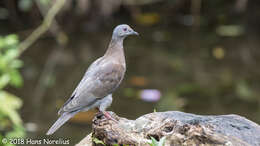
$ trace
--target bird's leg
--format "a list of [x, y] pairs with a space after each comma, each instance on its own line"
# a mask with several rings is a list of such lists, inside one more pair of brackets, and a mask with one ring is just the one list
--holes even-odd
[[106, 118], [114, 121], [115, 122], [117, 122], [108, 112], [104, 111], [102, 112]]
[[108, 112], [99, 110], [99, 108], [97, 108], [98, 111], [103, 114], [106, 118], [115, 122], [119, 122], [115, 120]]

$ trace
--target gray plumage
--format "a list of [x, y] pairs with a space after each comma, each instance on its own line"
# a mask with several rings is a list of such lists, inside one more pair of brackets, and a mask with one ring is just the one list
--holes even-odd
[[112, 101], [112, 94], [117, 88], [120, 84], [124, 76], [126, 68], [123, 44], [123, 40], [130, 35], [138, 35], [138, 33], [136, 32], [126, 24], [121, 24], [123, 25], [119, 25], [114, 29], [111, 41], [105, 54], [90, 65], [82, 79], [70, 97], [61, 108], [58, 113], [60, 115], [59, 119], [55, 122], [49, 130], [48, 129], [47, 135], [51, 135], [67, 121], [72, 117], [79, 112], [83, 111], [87, 111], [93, 108], [99, 108], [100, 112], [105, 112], [106, 108], [111, 105]]

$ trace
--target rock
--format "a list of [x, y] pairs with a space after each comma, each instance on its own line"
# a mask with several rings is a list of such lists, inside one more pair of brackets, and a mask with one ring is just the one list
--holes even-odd
[[90, 134], [88, 135], [82, 140], [77, 144], [75, 145], [78, 146], [91, 146], [92, 144], [92, 137], [91, 139], [92, 135]]
[[[198, 115], [175, 111], [170, 111], [166, 112], [158, 112], [152, 113], [142, 116], [135, 120], [129, 120], [124, 118], [118, 117], [115, 113], [111, 112], [110, 113], [114, 119], [118, 120], [118, 122], [111, 120], [107, 120], [103, 115], [97, 115], [93, 120], [92, 128], [93, 127], [92, 135], [90, 134], [76, 146], [81, 146], [85, 145], [83, 142], [90, 144], [93, 138], [104, 142], [105, 145], [111, 146], [114, 144], [124, 145], [149, 146], [150, 138], [153, 137], [158, 140], [165, 136], [166, 137], [165, 146], [176, 146], [183, 145], [187, 146], [200, 145], [206, 146], [211, 145], [242, 146], [260, 146], [260, 126], [257, 124], [238, 115], [230, 115], [206, 116]], [[98, 144], [92, 143], [93, 146]]]

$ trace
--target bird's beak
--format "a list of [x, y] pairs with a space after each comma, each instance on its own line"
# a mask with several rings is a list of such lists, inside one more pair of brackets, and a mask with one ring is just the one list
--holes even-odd
[[127, 35], [139, 35], [139, 33], [133, 30], [130, 31], [130, 33], [129, 31]]
[[138, 37], [139, 33], [134, 31], [133, 31], [133, 35], [137, 35]]

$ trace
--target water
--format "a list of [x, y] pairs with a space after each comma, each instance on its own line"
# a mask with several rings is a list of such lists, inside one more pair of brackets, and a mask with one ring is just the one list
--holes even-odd
[[[136, 27], [135, 30], [140, 33], [140, 37], [130, 37], [124, 42], [127, 66], [125, 78], [119, 88], [114, 94], [114, 100], [112, 105], [109, 109], [121, 116], [126, 118], [135, 119], [140, 116], [155, 111], [178, 110], [198, 114], [238, 114], [246, 117], [260, 124], [260, 119], [259, 76], [260, 70], [257, 62], [260, 56], [258, 48], [260, 45], [256, 38], [248, 35], [233, 37], [221, 37], [216, 34], [214, 30], [199, 33], [195, 33], [186, 27], [173, 28], [173, 27], [164, 28], [160, 27]], [[49, 138], [56, 139], [60, 138], [69, 139], [71, 145], [75, 144], [91, 132], [91, 118], [95, 111], [80, 116], [72, 121], [65, 124], [52, 136], [44, 136], [48, 129], [58, 117], [57, 112], [59, 108], [69, 97], [80, 80], [88, 66], [97, 58], [103, 55], [110, 39], [111, 32], [107, 30], [93, 34], [75, 34], [69, 36], [70, 40], [68, 46], [64, 50], [56, 51], [58, 47], [53, 38], [45, 38], [40, 40], [27, 51], [22, 58], [24, 61], [25, 65], [22, 71], [25, 80], [23, 88], [19, 89], [12, 89], [18, 96], [23, 98], [24, 104], [21, 114], [25, 123], [35, 123], [37, 126], [36, 131], [28, 132], [28, 137], [33, 138]], [[157, 102], [147, 102], [140, 99], [140, 92], [144, 89], [155, 89], [161, 91], [161, 99]], [[39, 83], [38, 80], [43, 72], [46, 61], [50, 59], [49, 54], [55, 53], [53, 62], [51, 64], [55, 63], [53, 70], [47, 70], [47, 77], [43, 78], [43, 82]]]

